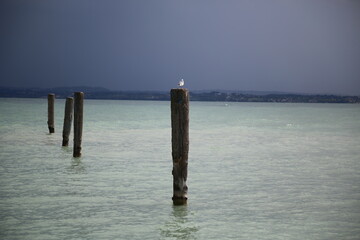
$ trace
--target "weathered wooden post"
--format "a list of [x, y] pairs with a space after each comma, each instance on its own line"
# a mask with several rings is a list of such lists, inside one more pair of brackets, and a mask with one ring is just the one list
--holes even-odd
[[74, 95], [74, 142], [73, 153], [73, 157], [80, 157], [81, 155], [81, 145], [82, 139], [83, 119], [83, 105], [84, 93], [82, 92], [75, 92]]
[[55, 132], [54, 117], [54, 108], [55, 94], [48, 94], [48, 122], [47, 120], [48, 125], [49, 133], [53, 133]]
[[187, 89], [181, 88], [171, 89], [171, 115], [172, 137], [172, 148], [173, 168], [172, 172], [173, 178], [173, 195], [172, 199], [174, 205], [182, 205], [187, 203], [187, 194], [188, 188], [186, 183], [187, 179], [188, 156], [189, 146], [189, 94]]
[[65, 107], [64, 119], [63, 130], [63, 139], [62, 146], [68, 146], [69, 141], [69, 137], [71, 129], [72, 120], [73, 114], [73, 99], [72, 97], [68, 97], [66, 100]]

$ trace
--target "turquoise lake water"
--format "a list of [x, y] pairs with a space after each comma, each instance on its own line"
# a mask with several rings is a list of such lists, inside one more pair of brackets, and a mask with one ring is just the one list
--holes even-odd
[[189, 198], [187, 206], [172, 206], [172, 176], [170, 102], [85, 100], [84, 110], [83, 149], [81, 158], [72, 158], [72, 139], [69, 147], [61, 147], [65, 100], [56, 99], [55, 134], [48, 134], [47, 121], [47, 99], [0, 99], [0, 239], [184, 239], [325, 239], [360, 239], [360, 105], [352, 104], [233, 103], [213, 102], [190, 102], [190, 143], [188, 176]]

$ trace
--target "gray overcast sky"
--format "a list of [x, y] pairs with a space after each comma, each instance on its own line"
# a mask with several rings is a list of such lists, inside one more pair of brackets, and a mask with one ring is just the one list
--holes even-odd
[[0, 0], [0, 86], [43, 87], [70, 86], [100, 86], [115, 90], [168, 90], [174, 87], [181, 78], [185, 78], [185, 86], [191, 90], [222, 89], [237, 90], [280, 91], [314, 93], [360, 94], [360, 0], [167, 0]]

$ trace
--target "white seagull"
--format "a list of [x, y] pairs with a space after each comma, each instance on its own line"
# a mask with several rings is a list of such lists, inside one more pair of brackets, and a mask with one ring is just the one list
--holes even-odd
[[180, 87], [184, 86], [184, 81], [185, 80], [181, 79], [178, 84], [179, 88]]

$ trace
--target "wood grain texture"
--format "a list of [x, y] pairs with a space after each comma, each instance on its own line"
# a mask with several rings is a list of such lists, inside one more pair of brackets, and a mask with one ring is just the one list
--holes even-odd
[[74, 95], [74, 142], [73, 153], [73, 157], [80, 157], [82, 148], [81, 147], [82, 140], [83, 122], [83, 107], [84, 93], [82, 92], [75, 92]]
[[172, 148], [173, 168], [172, 172], [173, 178], [173, 203], [176, 205], [186, 204], [187, 200], [187, 193], [188, 189], [186, 181], [187, 181], [188, 154], [189, 150], [189, 93], [187, 89], [181, 88], [176, 89], [171, 89], [171, 115], [172, 137]]
[[71, 130], [72, 121], [73, 115], [73, 109], [74, 101], [72, 97], [68, 97], [66, 100], [65, 107], [64, 118], [63, 131], [63, 135], [62, 133], [63, 139], [62, 146], [68, 146], [69, 142], [69, 137]]
[[49, 133], [54, 133], [55, 131], [54, 114], [54, 110], [55, 94], [48, 94], [48, 119], [47, 123], [48, 125]]

